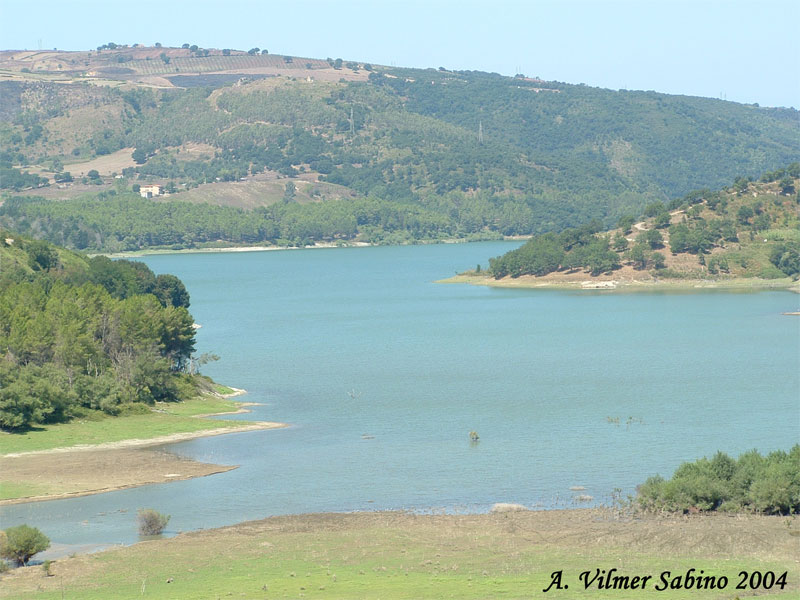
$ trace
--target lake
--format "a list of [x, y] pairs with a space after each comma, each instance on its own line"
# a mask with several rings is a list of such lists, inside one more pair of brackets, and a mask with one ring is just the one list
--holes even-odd
[[[199, 324], [197, 352], [215, 352], [222, 359], [203, 368], [214, 380], [250, 391], [242, 400], [262, 403], [236, 418], [287, 422], [292, 427], [201, 439], [169, 446], [170, 451], [207, 462], [241, 465], [239, 469], [213, 476], [86, 497], [2, 507], [0, 513], [4, 527], [25, 523], [41, 528], [54, 542], [69, 544], [130, 543], [136, 541], [135, 511], [147, 506], [172, 515], [169, 532], [212, 527], [279, 514], [354, 510], [487, 511], [494, 502], [517, 502], [536, 508], [586, 506], [573, 498], [577, 493], [595, 497], [591, 503], [607, 502], [617, 488], [625, 496], [652, 474], [670, 475], [681, 462], [724, 452], [788, 450], [799, 439], [800, 319], [780, 314], [798, 308], [798, 295], [786, 292], [736, 293], [623, 293], [506, 289], [432, 283], [516, 247], [520, 243], [490, 242], [472, 244], [301, 250], [268, 252], [158, 255], [142, 259], [157, 273], [173, 273], [183, 280], [192, 296], [192, 313]], [[469, 442], [472, 429], [480, 435], [479, 443]]]

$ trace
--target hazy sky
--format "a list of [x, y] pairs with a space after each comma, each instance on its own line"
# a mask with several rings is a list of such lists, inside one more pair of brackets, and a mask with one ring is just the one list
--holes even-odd
[[14, 49], [60, 48], [69, 50], [90, 49], [107, 42], [177, 45], [189, 43], [205, 47], [245, 49], [257, 46], [273, 53], [319, 58], [333, 57], [389, 65], [490, 71], [511, 75], [520, 71], [529, 76], [609, 88], [639, 89], [719, 98], [762, 105], [800, 107], [800, 52], [797, 40], [800, 6], [798, 0], [619, 0], [615, 1], [567, 0], [387, 0], [281, 0], [124, 0], [0, 0], [0, 48]]

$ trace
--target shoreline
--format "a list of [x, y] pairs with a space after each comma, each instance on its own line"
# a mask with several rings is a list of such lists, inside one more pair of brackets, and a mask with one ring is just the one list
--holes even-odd
[[231, 246], [200, 248], [170, 249], [157, 248], [107, 253], [102, 252], [86, 254], [90, 257], [101, 256], [112, 258], [126, 258], [157, 255], [180, 254], [221, 253], [256, 252], [290, 250], [370, 247], [374, 245], [366, 242], [350, 242], [342, 244], [322, 242], [311, 246], [283, 246], [267, 245], [245, 246]]
[[[62, 555], [50, 566], [53, 577], [43, 577], [40, 565], [16, 569], [4, 575], [0, 598], [54, 598], [66, 592], [70, 598], [138, 597], [144, 591], [152, 598], [261, 597], [411, 598], [458, 597], [464, 598], [539, 597], [558, 572], [581, 597], [611, 597], [596, 587], [583, 591], [578, 574], [607, 568], [622, 576], [649, 575], [652, 580], [645, 597], [718, 599], [721, 592], [713, 587], [682, 592], [653, 590], [663, 572], [679, 575], [706, 573], [725, 576], [734, 587], [739, 571], [788, 571], [786, 589], [772, 590], [776, 598], [795, 598], [798, 591], [796, 555], [797, 524], [781, 516], [727, 515], [624, 514], [609, 508], [471, 514], [416, 514], [399, 511], [340, 513], [312, 513], [276, 516], [215, 528], [183, 532], [175, 536], [101, 550], [102, 558], [79, 547], [70, 555]], [[614, 596], [626, 600], [642, 597], [641, 588], [615, 588]]]
[[[254, 245], [250, 246], [229, 246], [177, 249], [155, 248], [148, 248], [131, 251], [109, 252], [97, 252], [87, 253], [88, 257], [105, 256], [109, 258], [131, 258], [154, 255], [220, 253], [254, 252], [315, 249], [354, 248], [375, 247], [385, 245], [351, 240], [338, 242], [320, 242], [313, 245], [301, 246]], [[493, 241], [523, 241], [528, 239], [532, 236], [505, 236], [501, 239], [490, 240], [471, 240], [460, 238], [451, 238], [439, 240], [420, 241], [416, 243], [403, 244], [384, 244], [387, 245], [420, 245], [453, 244]]]
[[[156, 447], [207, 437], [237, 433], [286, 428], [289, 424], [269, 421], [241, 422], [227, 426], [222, 421], [220, 427], [195, 431], [179, 432], [147, 438], [132, 438], [96, 444], [86, 444], [10, 453], [0, 455], [0, 472], [4, 476], [0, 485], [18, 495], [0, 500], [0, 506], [78, 497], [148, 485], [208, 476], [236, 469], [239, 465], [223, 465], [200, 462]], [[234, 410], [192, 415], [196, 418], [248, 413], [248, 406], [261, 405], [254, 402], [234, 402]], [[246, 390], [226, 386], [234, 391], [219, 396], [226, 399], [246, 394]]]
[[147, 439], [132, 439], [93, 445], [85, 445], [7, 454], [0, 457], [0, 472], [13, 479], [10, 484], [47, 485], [66, 490], [0, 500], [0, 506], [62, 499], [91, 495], [143, 486], [208, 476], [236, 469], [240, 465], [223, 465], [201, 462], [152, 447], [206, 437], [264, 430], [287, 428], [288, 424], [273, 422], [253, 422], [251, 425], [173, 434]]
[[[63, 454], [75, 452], [86, 452], [121, 449], [135, 449], [181, 442], [204, 437], [210, 437], [232, 433], [284, 428], [289, 427], [286, 423], [262, 421], [254, 421], [251, 425], [222, 427], [215, 429], [169, 434], [152, 438], [139, 439], [135, 438], [92, 445], [87, 444], [56, 448], [4, 454], [0, 459], [25, 457], [39, 455]], [[229, 414], [241, 414], [247, 410], [239, 410], [229, 412], [198, 415], [199, 418]]]
[[800, 293], [800, 282], [786, 278], [771, 280], [753, 278], [709, 279], [662, 279], [640, 280], [614, 279], [595, 279], [586, 274], [587, 278], [579, 281], [547, 276], [521, 276], [517, 278], [508, 277], [498, 280], [488, 276], [469, 274], [460, 274], [434, 282], [444, 284], [460, 284], [504, 288], [581, 291], [604, 291], [617, 293], [642, 292], [695, 292], [699, 291], [750, 292], [781, 290]]

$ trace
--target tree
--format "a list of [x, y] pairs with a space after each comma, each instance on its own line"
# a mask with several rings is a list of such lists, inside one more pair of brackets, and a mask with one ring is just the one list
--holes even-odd
[[612, 246], [615, 251], [621, 252], [627, 250], [628, 246], [628, 240], [622, 235], [618, 233], [613, 239]]
[[651, 249], [659, 248], [663, 246], [663, 237], [661, 233], [656, 229], [652, 229], [644, 232], [637, 237], [637, 242], [641, 242], [649, 245]]
[[635, 217], [628, 215], [620, 217], [618, 223], [618, 227], [625, 233], [629, 233], [632, 227], [635, 222]]
[[261, 50], [257, 47], [255, 47], [248, 50], [248, 54], [252, 56], [252, 55], [256, 55]]
[[25, 250], [28, 255], [28, 260], [29, 266], [35, 270], [47, 271], [58, 266], [59, 262], [58, 254], [55, 249], [46, 242], [37, 240], [26, 243]]
[[0, 547], [0, 557], [6, 559], [15, 561], [18, 566], [26, 566], [31, 557], [38, 553], [43, 551], [50, 547], [50, 542], [49, 538], [36, 528], [31, 527], [27, 525], [19, 525], [21, 526], [12, 527], [5, 530], [5, 536]]
[[763, 212], [756, 216], [753, 223], [753, 227], [755, 230], [762, 231], [768, 230], [770, 228], [771, 220], [769, 214]]
[[644, 215], [647, 217], [653, 217], [657, 215], [666, 211], [666, 207], [664, 205], [661, 201], [657, 201], [650, 204], [645, 208]]
[[100, 175], [98, 171], [95, 169], [91, 169], [87, 174], [88, 178], [92, 180], [96, 180], [100, 179]]
[[670, 237], [670, 248], [672, 253], [675, 254], [686, 251], [689, 243], [689, 228], [682, 224], [678, 224], [671, 227], [669, 231]]
[[296, 191], [296, 187], [294, 183], [290, 181], [285, 186], [285, 190], [283, 200], [285, 203], [289, 203], [293, 201], [295, 197]]
[[190, 297], [184, 285], [178, 277], [170, 274], [159, 274], [156, 278], [153, 292], [163, 306], [171, 306], [188, 308], [190, 304]]
[[635, 268], [639, 270], [646, 268], [649, 257], [648, 253], [644, 245], [638, 242], [630, 251], [630, 259], [633, 263]]
[[222, 52], [223, 56], [230, 56], [231, 52], [231, 50], [226, 48], [227, 49], [223, 49]]
[[163, 51], [160, 55], [161, 60], [165, 63], [163, 64], [169, 64], [170, 60], [170, 57], [164, 52]]
[[132, 157], [135, 162], [140, 165], [145, 163], [147, 159], [147, 153], [141, 148], [137, 147], [132, 154]]
[[654, 226], [658, 229], [664, 228], [669, 226], [671, 217], [668, 212], [665, 211], [658, 214], [654, 217]]
[[662, 253], [658, 252], [653, 252], [652, 256], [651, 256], [654, 269], [663, 269], [666, 265], [665, 257]]
[[749, 206], [744, 205], [740, 207], [737, 213], [737, 218], [740, 224], [748, 224], [750, 219], [754, 216], [754, 210]]

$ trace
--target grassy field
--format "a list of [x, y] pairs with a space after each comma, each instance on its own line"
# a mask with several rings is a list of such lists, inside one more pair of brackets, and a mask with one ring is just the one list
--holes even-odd
[[[0, 598], [82, 599], [131, 598], [215, 599], [220, 598], [377, 598], [387, 599], [460, 598], [608, 598], [729, 599], [765, 594], [766, 590], [736, 590], [740, 571], [788, 572], [786, 589], [771, 588], [769, 598], [800, 598], [796, 557], [798, 522], [779, 517], [731, 516], [624, 518], [610, 510], [578, 510], [469, 515], [415, 515], [403, 513], [373, 513], [302, 515], [272, 518], [216, 530], [193, 532], [169, 539], [143, 542], [134, 546], [54, 561], [48, 578], [39, 566], [18, 569], [2, 578]], [[616, 575], [653, 576], [645, 590], [584, 588], [580, 572], [617, 569]], [[669, 570], [668, 581], [692, 569], [729, 580], [725, 589], [658, 589], [661, 573]], [[562, 582], [570, 588], [543, 593], [555, 571], [563, 571]]]
[[14, 453], [38, 451], [82, 445], [94, 445], [131, 439], [149, 439], [174, 434], [218, 429], [224, 427], [243, 427], [253, 424], [245, 421], [213, 420], [197, 418], [198, 415], [236, 411], [239, 404], [228, 399], [211, 396], [205, 396], [194, 400], [178, 403], [158, 403], [153, 412], [119, 417], [109, 417], [95, 411], [84, 419], [75, 419], [68, 423], [42, 426], [23, 433], [0, 433], [0, 456]]
[[[284, 196], [287, 181], [283, 179], [277, 180], [267, 180], [250, 177], [245, 181], [207, 183], [187, 191], [172, 195], [160, 201], [182, 201], [234, 207], [248, 210], [281, 202]], [[301, 204], [355, 197], [356, 194], [343, 186], [327, 183], [296, 179], [291, 182], [296, 185], [295, 201]]]

